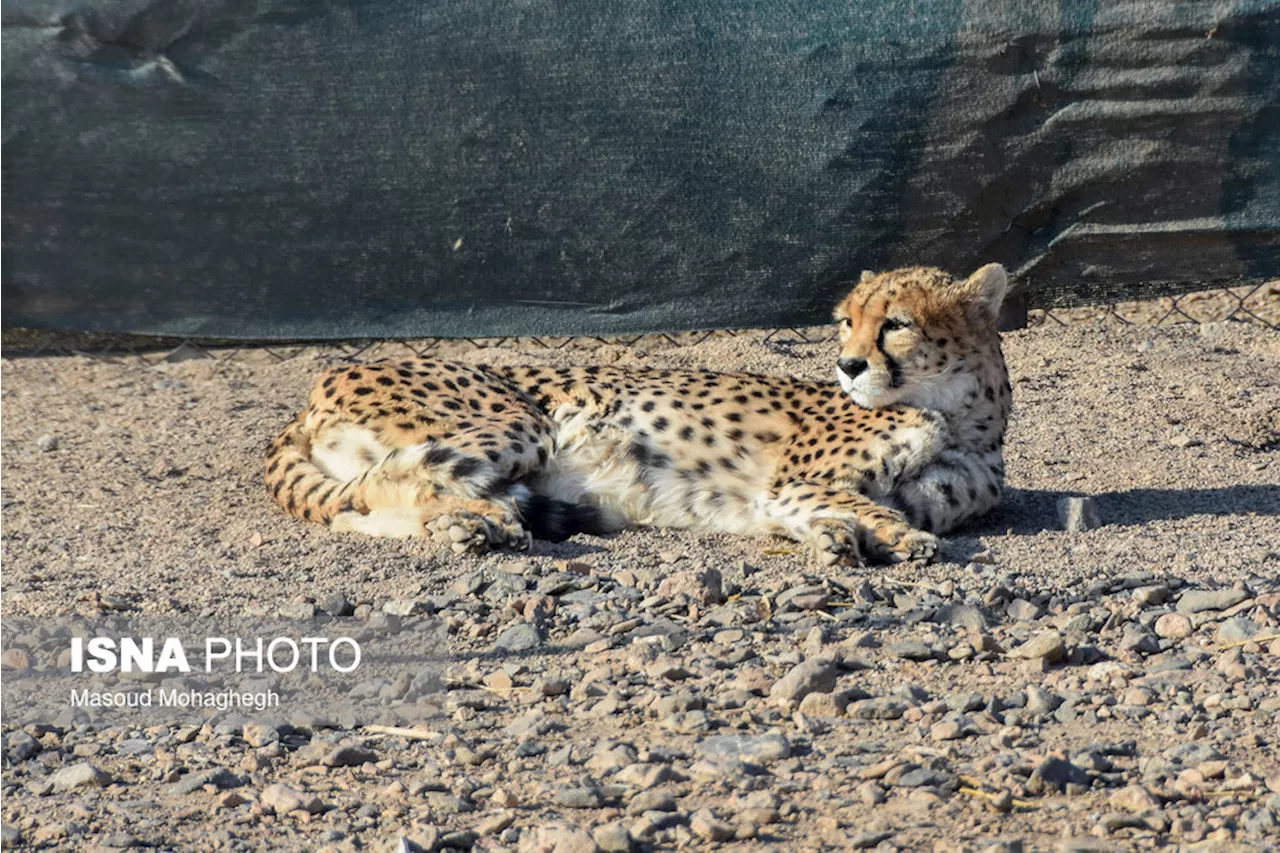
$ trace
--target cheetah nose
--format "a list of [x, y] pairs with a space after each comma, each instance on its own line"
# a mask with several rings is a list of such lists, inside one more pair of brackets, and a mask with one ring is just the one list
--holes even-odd
[[837, 366], [839, 370], [851, 379], [856, 377], [866, 370], [868, 363], [865, 358], [855, 357], [847, 357], [838, 360]]

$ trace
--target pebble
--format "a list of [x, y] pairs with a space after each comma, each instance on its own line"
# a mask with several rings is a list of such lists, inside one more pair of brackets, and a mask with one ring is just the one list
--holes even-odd
[[528, 623], [520, 623], [508, 628], [501, 633], [494, 644], [495, 650], [509, 652], [519, 652], [532, 650], [542, 644], [542, 637], [535, 626]]
[[243, 738], [250, 747], [260, 748], [279, 741], [279, 733], [276, 727], [259, 721], [249, 721], [243, 727]]
[[893, 720], [902, 718], [909, 706], [905, 703], [884, 697], [853, 701], [846, 709], [846, 715], [855, 719], [868, 720]]
[[930, 730], [931, 738], [937, 741], [946, 741], [955, 740], [963, 737], [965, 733], [964, 725], [959, 720], [943, 720], [933, 725]]
[[1010, 618], [1019, 621], [1033, 621], [1041, 617], [1044, 612], [1040, 607], [1024, 599], [1018, 598], [1014, 598], [1006, 607], [1006, 612]]
[[171, 791], [175, 794], [183, 795], [195, 793], [209, 786], [219, 789], [235, 788], [245, 783], [242, 778], [226, 768], [215, 768], [202, 771], [191, 772], [177, 780], [171, 785]]
[[799, 713], [813, 718], [838, 717], [843, 715], [848, 703], [847, 694], [819, 693], [815, 692], [807, 695], [801, 702], [798, 709]]
[[1228, 619], [1220, 623], [1215, 633], [1215, 638], [1218, 643], [1227, 644], [1247, 641], [1258, 635], [1261, 627], [1251, 619], [1245, 617], [1237, 616]]
[[1186, 592], [1179, 598], [1176, 608], [1179, 613], [1188, 614], [1198, 613], [1206, 611], [1222, 611], [1248, 599], [1249, 594], [1242, 590], [1232, 589], [1219, 589], [1217, 590], [1194, 590]]
[[36, 443], [39, 450], [46, 453], [54, 451], [58, 449], [60, 442], [58, 436], [51, 434], [44, 434], [39, 437]]
[[1129, 785], [1112, 793], [1108, 800], [1113, 807], [1129, 812], [1136, 813], [1145, 812], [1159, 808], [1160, 803], [1150, 792], [1140, 785]]
[[330, 767], [336, 767], [359, 766], [377, 761], [377, 754], [372, 750], [356, 745], [348, 744], [339, 746], [329, 751], [322, 760], [323, 765]]
[[1033, 684], [1027, 687], [1025, 692], [1027, 697], [1026, 710], [1034, 714], [1044, 716], [1052, 713], [1063, 704], [1063, 698], [1047, 690], [1039, 685]]
[[485, 837], [497, 835], [515, 823], [516, 815], [510, 812], [503, 812], [483, 819], [475, 826], [475, 832], [478, 836]]
[[278, 815], [282, 815], [296, 811], [302, 811], [311, 814], [317, 814], [325, 810], [325, 806], [318, 797], [297, 790], [282, 783], [275, 783], [264, 788], [258, 798], [258, 802], [266, 809]]
[[1184, 613], [1171, 613], [1162, 614], [1154, 624], [1154, 632], [1159, 638], [1174, 640], [1184, 639], [1190, 636], [1193, 631], [1193, 626], [1191, 621]]
[[343, 592], [334, 592], [325, 597], [321, 604], [321, 608], [327, 613], [334, 617], [345, 617], [351, 615], [354, 611], [354, 607]]
[[592, 839], [599, 848], [606, 853], [629, 853], [633, 849], [634, 843], [630, 833], [622, 823], [617, 821], [597, 826], [592, 833]]
[[63, 792], [85, 787], [103, 787], [111, 783], [112, 779], [111, 775], [89, 762], [81, 762], [64, 767], [53, 774], [50, 780], [53, 790]]
[[599, 808], [602, 803], [600, 792], [594, 788], [580, 787], [569, 787], [556, 790], [552, 797], [554, 803], [568, 808], [581, 809]]
[[527, 844], [522, 838], [520, 850], [532, 853], [596, 853], [599, 849], [595, 840], [584, 830], [578, 827], [556, 826], [547, 826], [539, 828], [532, 833]]
[[1066, 653], [1066, 647], [1062, 636], [1057, 630], [1048, 630], [1040, 633], [1010, 652], [1010, 656], [1025, 659], [1039, 659], [1049, 663], [1053, 663], [1062, 660]]
[[637, 794], [628, 802], [626, 810], [628, 814], [637, 815], [649, 812], [677, 812], [677, 802], [671, 793], [665, 791], [647, 790]]
[[913, 661], [922, 661], [934, 659], [934, 651], [929, 645], [919, 641], [909, 640], [891, 644], [885, 648], [888, 653], [900, 658]]
[[768, 734], [764, 735], [717, 735], [705, 738], [697, 746], [698, 752], [706, 758], [731, 758], [754, 763], [769, 764], [790, 757], [791, 747], [787, 738], [780, 734]]
[[863, 831], [848, 836], [847, 843], [850, 848], [855, 849], [868, 849], [873, 848], [892, 837], [894, 833], [890, 831]]
[[790, 702], [799, 701], [811, 693], [830, 693], [836, 685], [839, 673], [833, 661], [819, 658], [807, 660], [795, 666], [781, 679], [774, 684], [770, 690], [770, 696], [774, 701]]
[[1059, 499], [1056, 505], [1059, 519], [1064, 530], [1074, 533], [1097, 528], [1103, 525], [1102, 517], [1095, 500], [1090, 497], [1069, 496]]
[[710, 809], [704, 808], [692, 813], [689, 822], [689, 827], [694, 834], [708, 841], [717, 842], [725, 841], [734, 837], [735, 829], [729, 824], [717, 818]]
[[1063, 759], [1055, 757], [1047, 757], [1036, 766], [1026, 784], [1027, 790], [1034, 794], [1041, 794], [1048, 790], [1063, 791], [1070, 785], [1086, 788], [1091, 784], [1091, 778], [1086, 771]]
[[665, 578], [658, 587], [658, 595], [668, 599], [681, 595], [686, 595], [692, 600], [704, 605], [713, 605], [722, 603], [724, 599], [722, 588], [723, 581], [720, 571], [710, 568], [706, 568], [695, 571], [683, 571], [675, 573]]

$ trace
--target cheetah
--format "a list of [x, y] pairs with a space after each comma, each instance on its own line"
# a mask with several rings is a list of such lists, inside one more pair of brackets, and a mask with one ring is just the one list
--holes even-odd
[[528, 546], [531, 537], [556, 539], [641, 525], [787, 537], [807, 545], [821, 565], [935, 559], [941, 535], [995, 507], [1002, 495], [1004, 434], [1013, 401], [995, 321], [1008, 285], [1004, 267], [991, 263], [962, 280], [930, 267], [865, 274], [834, 310], [841, 346], [832, 383], [741, 373], [666, 369], [494, 367], [423, 358], [336, 367], [318, 378], [306, 409], [274, 440], [265, 463], [270, 495], [292, 515], [341, 530], [388, 537], [429, 536], [451, 543], [456, 552]]

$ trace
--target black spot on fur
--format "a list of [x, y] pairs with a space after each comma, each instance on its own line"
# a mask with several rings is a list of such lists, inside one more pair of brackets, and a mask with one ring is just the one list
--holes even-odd
[[450, 461], [455, 458], [456, 453], [453, 449], [446, 447], [434, 447], [424, 454], [423, 465], [441, 465]]
[[481, 462], [473, 457], [463, 457], [452, 467], [452, 476], [459, 479], [464, 479], [476, 473], [481, 468]]

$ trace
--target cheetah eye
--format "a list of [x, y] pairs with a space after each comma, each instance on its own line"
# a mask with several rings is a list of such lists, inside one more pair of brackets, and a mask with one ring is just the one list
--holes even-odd
[[912, 325], [911, 321], [907, 319], [894, 317], [896, 318], [886, 318], [881, 327], [886, 331], [893, 331], [907, 328]]

